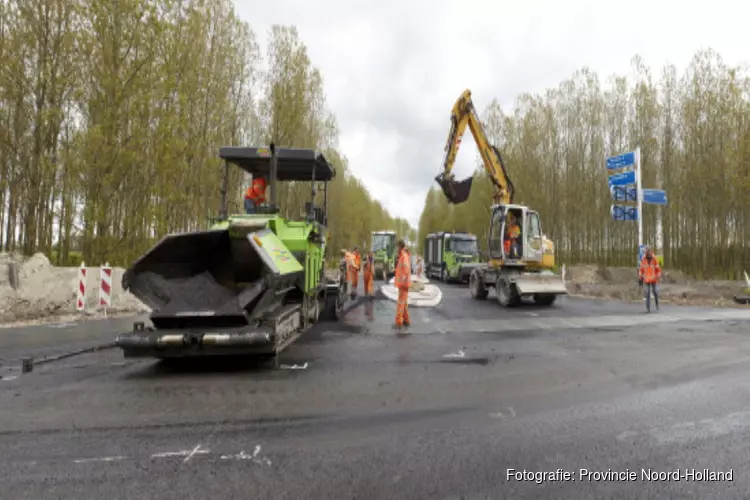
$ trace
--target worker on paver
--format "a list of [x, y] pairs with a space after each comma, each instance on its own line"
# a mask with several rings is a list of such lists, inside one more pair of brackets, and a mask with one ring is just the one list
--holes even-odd
[[256, 213], [258, 206], [265, 202], [265, 195], [267, 186], [267, 182], [264, 176], [253, 177], [251, 185], [247, 189], [245, 194], [244, 203], [245, 212], [248, 214]]
[[363, 276], [365, 295], [368, 296], [373, 296], [374, 265], [374, 254], [372, 251], [368, 251], [363, 268]]
[[646, 304], [647, 312], [650, 312], [650, 300], [651, 292], [653, 291], [655, 305], [657, 310], [659, 309], [657, 286], [662, 274], [662, 270], [655, 255], [650, 247], [646, 247], [644, 256], [640, 264], [639, 271], [639, 281], [644, 285], [645, 291]]
[[411, 270], [410, 253], [406, 250], [406, 246], [404, 240], [399, 240], [398, 245], [397, 263], [395, 273], [394, 283], [398, 291], [397, 306], [395, 322], [394, 328], [399, 330], [404, 326], [410, 326], [410, 320], [408, 310], [408, 295], [411, 284]]
[[359, 252], [358, 246], [356, 244], [351, 253], [351, 257], [349, 262], [348, 273], [349, 281], [351, 285], [351, 296], [352, 298], [356, 297], [357, 290], [358, 284], [359, 273], [361, 269], [361, 258]]

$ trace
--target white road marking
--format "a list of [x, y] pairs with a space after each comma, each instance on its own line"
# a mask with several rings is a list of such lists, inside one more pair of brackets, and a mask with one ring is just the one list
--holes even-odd
[[12, 381], [18, 378], [18, 376], [8, 376], [6, 377], [0, 377], [0, 380], [7, 381]]
[[62, 323], [49, 324], [48, 327], [50, 328], [64, 328], [71, 327], [76, 325], [76, 323], [70, 322], [64, 322]]
[[113, 461], [126, 459], [128, 457], [122, 456], [113, 456], [111, 457], [102, 457], [82, 459], [78, 459], [74, 460], [74, 463], [78, 463], [99, 462], [109, 462]]
[[255, 462], [271, 466], [271, 460], [264, 456], [260, 457], [258, 456], [261, 450], [261, 446], [256, 444], [254, 451], [252, 455], [246, 454], [243, 449], [238, 454], [232, 455], [221, 455], [221, 459], [225, 460], [229, 459], [242, 460], [251, 460]]
[[186, 457], [184, 461], [185, 463], [190, 459], [197, 454], [206, 454], [211, 452], [207, 449], [202, 449], [200, 444], [191, 450], [184, 450], [176, 452], [164, 452], [153, 454], [152, 453], [151, 458], [165, 458], [169, 457], [182, 456]]
[[465, 357], [465, 353], [461, 350], [459, 350], [458, 353], [450, 353], [443, 356], [445, 358], [463, 358]]
[[[201, 446], [199, 443], [190, 453], [185, 459], [184, 462], [188, 462], [197, 452], [201, 451]], [[208, 453], [208, 450], [207, 450], [203, 453]]]
[[[490, 417], [495, 418], [504, 418], [507, 416], [501, 412], [497, 412], [489, 414]], [[510, 413], [510, 418], [515, 418], [516, 414], [515, 410], [511, 407], [507, 407]]]
[[300, 369], [302, 370], [307, 369], [308, 365], [308, 362], [305, 362], [304, 365], [298, 365], [296, 364], [292, 365], [288, 365], [284, 364], [280, 365], [280, 368], [283, 369], [296, 370]]

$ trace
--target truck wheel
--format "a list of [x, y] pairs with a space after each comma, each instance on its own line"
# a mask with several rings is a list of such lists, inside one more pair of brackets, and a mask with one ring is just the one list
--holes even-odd
[[496, 285], [496, 292], [498, 303], [504, 307], [511, 307], [517, 305], [520, 301], [520, 297], [517, 292], [515, 284], [510, 283], [498, 278]]
[[308, 318], [310, 323], [313, 324], [318, 322], [320, 315], [320, 299], [316, 296], [311, 302], [310, 307], [308, 313]]
[[556, 299], [556, 295], [552, 294], [535, 294], [533, 297], [534, 303], [541, 306], [550, 306], [554, 303]]
[[327, 320], [332, 321], [337, 321], [340, 319], [340, 315], [342, 308], [341, 290], [336, 294], [327, 294], [325, 302], [325, 316]]
[[478, 300], [482, 300], [486, 299], [488, 295], [488, 291], [486, 287], [481, 279], [476, 272], [470, 275], [469, 284], [470, 291], [472, 298]]

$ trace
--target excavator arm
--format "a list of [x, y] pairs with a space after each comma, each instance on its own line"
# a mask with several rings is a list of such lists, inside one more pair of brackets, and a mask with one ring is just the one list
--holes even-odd
[[495, 146], [489, 143], [472, 101], [470, 90], [465, 90], [454, 105], [451, 114], [451, 127], [445, 147], [445, 155], [443, 163], [443, 170], [435, 179], [441, 187], [447, 199], [453, 204], [459, 204], [464, 202], [468, 199], [473, 181], [473, 176], [461, 181], [455, 181], [452, 171], [461, 140], [468, 126], [479, 150], [485, 170], [494, 186], [493, 200], [495, 204], [509, 204], [513, 202], [514, 187], [508, 175], [500, 153]]

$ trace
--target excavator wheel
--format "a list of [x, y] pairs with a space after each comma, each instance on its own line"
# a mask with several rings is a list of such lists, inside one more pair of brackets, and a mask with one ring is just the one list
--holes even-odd
[[499, 277], [496, 284], [496, 292], [498, 303], [504, 307], [512, 307], [517, 305], [522, 301], [514, 283], [508, 282]]
[[471, 296], [476, 300], [482, 300], [486, 299], [488, 295], [488, 291], [482, 279], [477, 272], [472, 272], [470, 276], [469, 285]]

